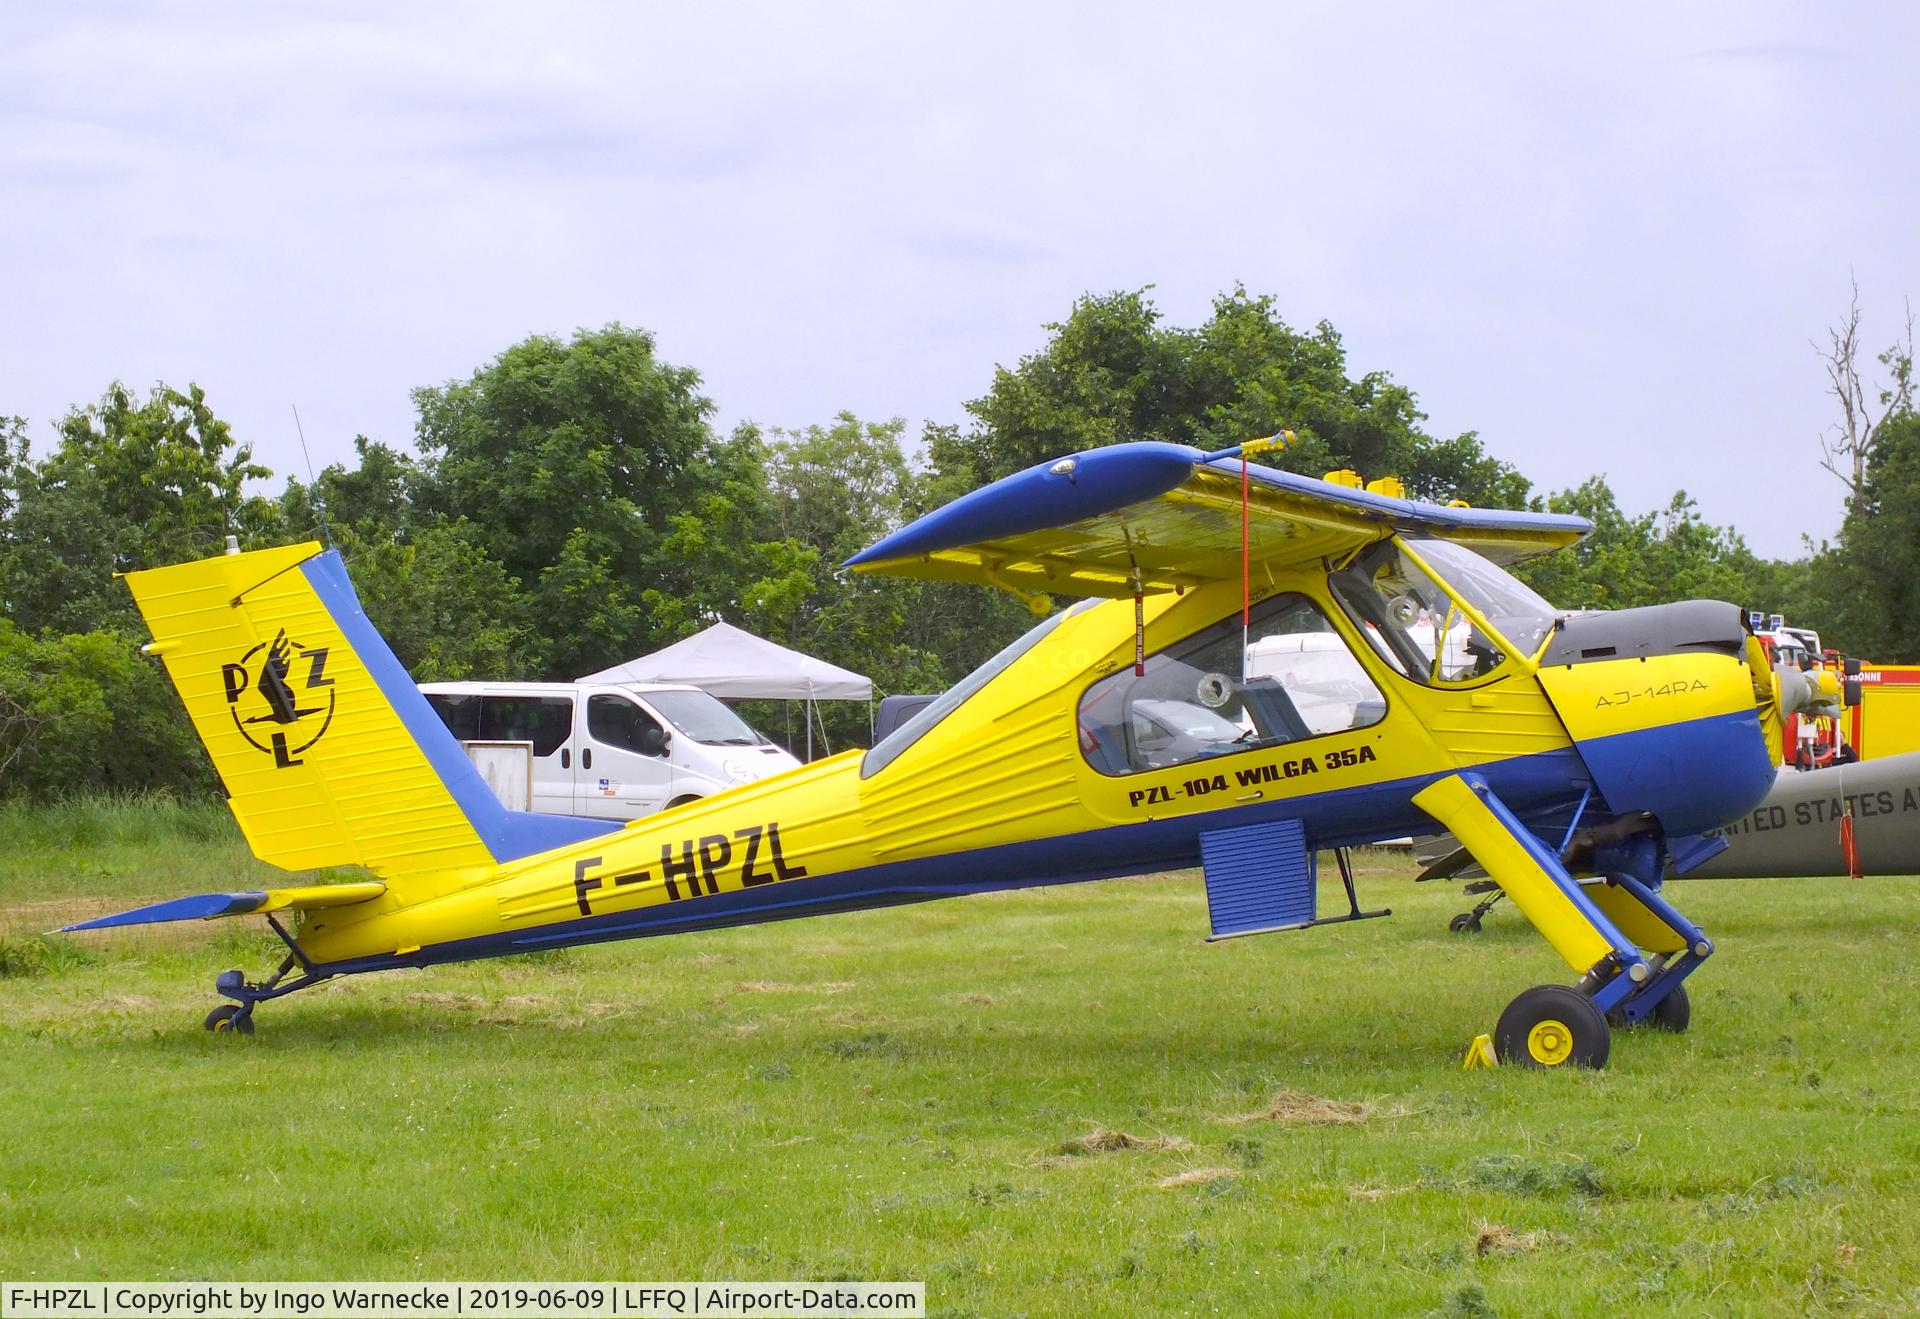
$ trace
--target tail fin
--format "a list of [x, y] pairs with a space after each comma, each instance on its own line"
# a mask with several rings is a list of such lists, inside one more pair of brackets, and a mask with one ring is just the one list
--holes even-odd
[[461, 887], [506, 861], [607, 831], [609, 823], [511, 812], [499, 803], [361, 609], [338, 553], [311, 542], [132, 573], [126, 579], [155, 640], [146, 650], [161, 658], [229, 794], [231, 808], [256, 856], [288, 870], [358, 864], [380, 876], [403, 903]]

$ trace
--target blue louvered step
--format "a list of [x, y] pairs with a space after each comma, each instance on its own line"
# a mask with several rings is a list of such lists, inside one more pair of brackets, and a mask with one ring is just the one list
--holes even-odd
[[1202, 833], [1200, 841], [1213, 938], [1313, 924], [1316, 918], [1316, 853], [1307, 847], [1303, 825], [1298, 821], [1284, 821]]

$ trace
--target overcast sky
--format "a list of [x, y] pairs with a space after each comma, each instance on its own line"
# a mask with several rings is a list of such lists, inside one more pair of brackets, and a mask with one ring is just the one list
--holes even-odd
[[1416, 392], [1440, 435], [1470, 429], [1544, 488], [1606, 472], [1629, 509], [1653, 508], [1682, 486], [1764, 553], [1787, 554], [1838, 526], [1842, 488], [1818, 467], [1817, 437], [1835, 414], [1811, 340], [1844, 313], [1854, 272], [1873, 350], [1892, 341], [1920, 281], [1914, 6], [1654, 6], [1569, 17], [1565, 7], [1040, 5], [86, 5], [12, 2], [0, 9], [0, 410], [25, 415], [43, 453], [55, 418], [119, 380], [194, 382], [277, 473], [303, 471], [289, 406], [297, 402], [316, 464], [347, 457], [353, 434], [410, 442], [410, 388], [465, 375], [521, 337], [617, 321], [654, 331], [665, 359], [700, 370], [723, 423], [806, 426], [839, 412], [956, 422], [1001, 365], [1036, 350], [1079, 293], [1150, 285], [1171, 323], [1193, 324], [1234, 281], [1276, 297], [1291, 324], [1335, 323], [1357, 371], [1385, 368]]

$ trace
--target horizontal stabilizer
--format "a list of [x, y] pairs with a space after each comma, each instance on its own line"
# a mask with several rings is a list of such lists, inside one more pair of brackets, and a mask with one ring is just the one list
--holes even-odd
[[372, 881], [325, 886], [315, 886], [193, 895], [61, 927], [61, 933], [95, 929], [251, 914], [262, 914], [285, 909], [314, 909], [350, 905], [375, 899], [387, 891], [384, 883]]

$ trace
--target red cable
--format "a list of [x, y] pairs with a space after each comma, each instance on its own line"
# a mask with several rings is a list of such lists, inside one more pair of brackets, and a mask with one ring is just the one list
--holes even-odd
[[1249, 529], [1250, 481], [1248, 460], [1243, 446], [1241, 453], [1243, 506], [1242, 511], [1243, 643], [1250, 626], [1250, 548]]

